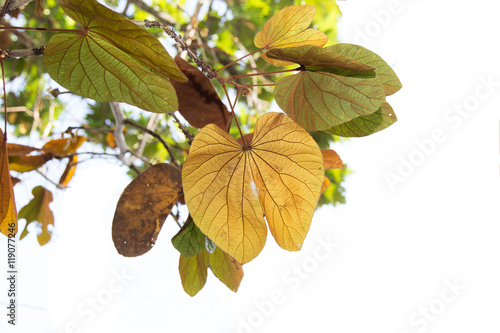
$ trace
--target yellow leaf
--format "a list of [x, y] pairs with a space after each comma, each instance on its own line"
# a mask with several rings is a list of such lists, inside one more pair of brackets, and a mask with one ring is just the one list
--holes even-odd
[[208, 261], [209, 254], [205, 249], [197, 255], [189, 258], [184, 257], [181, 253], [179, 261], [179, 272], [181, 279], [182, 284], [185, 291], [189, 296], [194, 296], [202, 289], [206, 282], [207, 277]]
[[0, 154], [1, 158], [0, 171], [0, 184], [1, 188], [0, 195], [0, 232], [9, 237], [13, 237], [17, 232], [17, 212], [14, 197], [13, 187], [9, 169], [7, 145], [6, 144], [6, 139], [2, 130], [0, 128]]
[[324, 169], [340, 169], [344, 168], [343, 162], [342, 161], [340, 157], [335, 151], [330, 149], [331, 150], [321, 150], [321, 152], [323, 156], [324, 165]]
[[321, 190], [321, 194], [326, 191], [331, 184], [331, 182], [325, 175], [324, 180]]
[[106, 136], [106, 140], [110, 148], [115, 149], [113, 148], [117, 148], [117, 146], [113, 133], [109, 132], [108, 132]]
[[63, 173], [59, 181], [59, 185], [66, 187], [74, 175], [75, 171], [76, 171], [76, 167], [78, 163], [78, 157], [77, 155], [73, 155], [69, 160], [64, 172]]
[[52, 140], [46, 143], [42, 148], [43, 151], [47, 153], [51, 153], [59, 156], [64, 155], [71, 154], [75, 153], [78, 148], [86, 141], [86, 137], [80, 136], [75, 136], [73, 137], [60, 139]]
[[[316, 8], [312, 5], [305, 5], [303, 6], [292, 6], [282, 9], [266, 22], [262, 31], [256, 34], [254, 41], [255, 47], [269, 49], [295, 47], [305, 45], [309, 45], [324, 46], [329, 38], [323, 33], [315, 29], [307, 29], [313, 19]], [[287, 66], [293, 63], [267, 58], [264, 53], [262, 57], [267, 61], [277, 66]]]
[[185, 200], [195, 223], [201, 231], [223, 250], [243, 264], [255, 258], [264, 246], [267, 235], [267, 228], [264, 218], [265, 214], [270, 230], [278, 245], [287, 250], [299, 250], [307, 233], [319, 197], [324, 175], [322, 154], [313, 138], [302, 128], [285, 115], [277, 113], [267, 113], [257, 121], [251, 143], [241, 145], [231, 136], [214, 125], [208, 125], [200, 131], [193, 142], [182, 172]]

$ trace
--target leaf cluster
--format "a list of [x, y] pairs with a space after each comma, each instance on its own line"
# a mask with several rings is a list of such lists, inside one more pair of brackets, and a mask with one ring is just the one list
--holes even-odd
[[[142, 146], [146, 134], [155, 142], [142, 147], [141, 157], [147, 156], [147, 163], [133, 170], [140, 173], [123, 192], [117, 205], [112, 227], [113, 241], [118, 252], [129, 257], [143, 255], [152, 248], [168, 216], [172, 217], [181, 228], [171, 243], [180, 252], [179, 271], [184, 290], [193, 297], [205, 284], [208, 268], [231, 290], [236, 291], [243, 277], [242, 265], [256, 258], [266, 243], [268, 231], [281, 248], [296, 252], [302, 248], [318, 205], [344, 203], [342, 181], [349, 172], [336, 152], [330, 149], [330, 143], [341, 137], [358, 137], [370, 135], [388, 127], [397, 119], [385, 97], [398, 91], [402, 86], [394, 71], [380, 56], [360, 46], [349, 44], [326, 45], [336, 28], [318, 24], [325, 32], [310, 27], [316, 12], [315, 5], [285, 6], [286, 1], [264, 3], [259, 1], [239, 2], [231, 8], [232, 18], [209, 9], [206, 20], [199, 23], [199, 42], [191, 47], [164, 23], [171, 18], [164, 17], [154, 23], [145, 19], [145, 26], [158, 28], [176, 41], [180, 49], [187, 52], [197, 66], [192, 65], [178, 55], [173, 59], [154, 34], [96, 1], [58, 0], [61, 9], [78, 24], [73, 29], [57, 32], [47, 41], [43, 57], [44, 67], [52, 79], [73, 94], [92, 99], [91, 110], [86, 117], [88, 138], [95, 143], [120, 150], [119, 157], [131, 152], [127, 147]], [[4, 144], [2, 154], [2, 219], [0, 231], [9, 235], [8, 226], [16, 220], [9, 170], [25, 172], [36, 170], [52, 159], [69, 159], [59, 184], [66, 187], [78, 161], [77, 150], [86, 138], [70, 132], [72, 137], [48, 141], [43, 148]], [[34, 199], [18, 213], [29, 223], [37, 220], [42, 230], [38, 238], [42, 245], [50, 240], [50, 227], [54, 222], [49, 206], [53, 194], [42, 186], [33, 189]], [[147, 117], [132, 110], [120, 117], [114, 102], [121, 102], [158, 115]], [[336, 6], [316, 1], [324, 18], [336, 19]], [[285, 113], [265, 112], [261, 108], [274, 98]], [[170, 121], [159, 117], [165, 113], [173, 118], [185, 138], [176, 137]], [[211, 33], [218, 37], [215, 46], [203, 42]], [[181, 217], [180, 206], [186, 206], [189, 212], [187, 220]], [[235, 61], [235, 52], [254, 48]], [[165, 5], [154, 1], [149, 11]], [[189, 24], [181, 14], [175, 20]], [[22, 118], [14, 118], [11, 122], [23, 124]], [[261, 20], [251, 13], [263, 13]], [[36, 73], [41, 81], [44, 74]], [[201, 58], [193, 50], [200, 50]], [[230, 30], [225, 26], [232, 21]]]

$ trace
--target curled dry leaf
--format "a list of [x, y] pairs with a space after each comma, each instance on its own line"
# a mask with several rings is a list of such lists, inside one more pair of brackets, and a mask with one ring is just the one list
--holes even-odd
[[185, 82], [171, 81], [176, 91], [179, 101], [179, 111], [184, 118], [194, 127], [201, 128], [209, 124], [215, 124], [224, 130], [226, 129], [230, 118], [230, 114], [218, 95], [210, 80], [199, 70], [181, 58], [176, 55], [175, 62], [189, 80]]
[[80, 136], [74, 136], [66, 138], [58, 139], [48, 141], [41, 149], [46, 153], [50, 153], [57, 156], [64, 156], [68, 154], [74, 154], [78, 148], [86, 141], [86, 137]]
[[14, 236], [17, 232], [17, 212], [14, 197], [13, 185], [10, 174], [8, 158], [8, 150], [5, 136], [2, 130], [0, 128], [0, 155], [1, 159], [0, 168], [0, 184], [1, 188], [0, 193], [0, 233], [1, 233], [9, 237]]
[[339, 155], [333, 150], [329, 149], [330, 150], [321, 150], [322, 156], [323, 154], [324, 168], [325, 170], [329, 169], [333, 169], [344, 168], [344, 165]]
[[182, 190], [180, 169], [170, 164], [157, 164], [145, 170], [126, 187], [118, 202], [112, 226], [112, 238], [117, 251], [124, 256], [129, 257], [139, 256], [149, 251], [154, 244], [164, 222], [171, 210]]
[[243, 264], [255, 258], [262, 249], [266, 241], [267, 231], [264, 213], [270, 230], [278, 245], [287, 250], [299, 250], [308, 231], [319, 196], [324, 177], [324, 171], [322, 155], [314, 139], [302, 128], [283, 114], [269, 113], [259, 118], [256, 124], [252, 140], [248, 145], [241, 145], [231, 136], [213, 125], [209, 125], [200, 131], [193, 142], [182, 172], [184, 191], [186, 202], [194, 221], [201, 231], [217, 244], [221, 249]]
[[69, 182], [73, 177], [76, 170], [76, 167], [78, 163], [78, 157], [79, 156], [75, 155], [70, 158], [69, 159], [66, 167], [65, 170], [61, 176], [58, 184], [64, 187], [67, 187]]

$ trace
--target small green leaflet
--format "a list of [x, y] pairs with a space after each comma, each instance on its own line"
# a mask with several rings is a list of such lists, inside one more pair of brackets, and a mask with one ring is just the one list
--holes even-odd
[[192, 218], [190, 214], [187, 220], [179, 231], [172, 239], [172, 244], [183, 256], [187, 258], [192, 257], [196, 255], [205, 249], [205, 236], [194, 223]]

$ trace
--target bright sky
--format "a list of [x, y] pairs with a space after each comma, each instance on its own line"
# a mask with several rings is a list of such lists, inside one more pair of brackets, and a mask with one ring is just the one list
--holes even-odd
[[[0, 332], [90, 332], [236, 332], [339, 332], [348, 333], [499, 332], [500, 290], [498, 203], [500, 198], [499, 177], [500, 67], [495, 65], [500, 57], [500, 48], [495, 35], [500, 29], [497, 13], [500, 6], [493, 1], [433, 0], [339, 0], [343, 14], [339, 29], [340, 41], [364, 45], [382, 56], [396, 71], [404, 86], [402, 90], [388, 99], [400, 120], [392, 127], [370, 137], [356, 139], [333, 147], [355, 172], [345, 181], [347, 204], [336, 208], [328, 207], [317, 212], [301, 252], [288, 252], [279, 248], [271, 237], [260, 256], [244, 267], [245, 275], [238, 293], [231, 292], [210, 273], [204, 289], [193, 299], [184, 293], [177, 270], [179, 255], [169, 241], [179, 228], [165, 224], [154, 249], [143, 256], [131, 259], [118, 256], [111, 240], [111, 223], [119, 195], [128, 182], [122, 167], [104, 164], [82, 168], [64, 195], [59, 195], [53, 204], [57, 223], [54, 240], [47, 246], [39, 247], [33, 234], [18, 244], [19, 264], [19, 325], [16, 330], [6, 326], [5, 309], [0, 311]], [[0, 278], [0, 303], [5, 299], [6, 283]], [[6, 238], [0, 238], [0, 249], [6, 249]]]

